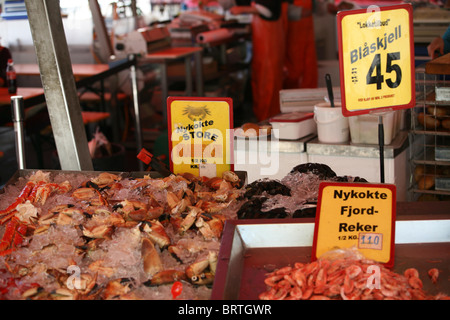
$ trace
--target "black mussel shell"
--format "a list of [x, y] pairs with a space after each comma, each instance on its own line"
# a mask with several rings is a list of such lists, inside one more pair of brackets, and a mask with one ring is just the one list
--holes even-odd
[[295, 167], [291, 170], [290, 174], [292, 174], [296, 172], [303, 173], [311, 173], [317, 175], [322, 180], [336, 177], [336, 173], [327, 165], [318, 163], [304, 163], [306, 164], [301, 164]]
[[266, 179], [262, 179], [255, 181], [246, 186], [246, 190], [243, 197], [249, 198], [261, 195], [264, 191], [270, 195], [275, 195], [279, 194], [287, 196], [291, 195], [290, 189], [287, 186], [276, 180]]
[[337, 182], [369, 182], [365, 179], [360, 177], [342, 176], [338, 176], [333, 179], [333, 180]]

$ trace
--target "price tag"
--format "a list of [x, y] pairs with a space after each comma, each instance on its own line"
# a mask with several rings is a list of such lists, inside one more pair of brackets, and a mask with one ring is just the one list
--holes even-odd
[[395, 231], [396, 186], [389, 184], [343, 183], [321, 182], [319, 189], [319, 199], [316, 215], [312, 258], [316, 259], [326, 252], [337, 248], [341, 249], [355, 247], [367, 258], [389, 266], [393, 266]]
[[370, 6], [366, 9], [339, 12], [337, 16], [338, 28], [339, 55], [341, 86], [341, 100], [343, 115], [348, 116], [369, 113], [374, 110], [391, 109], [404, 109], [413, 107], [415, 103], [414, 46], [412, 5], [408, 4], [382, 7]]
[[233, 110], [232, 102], [231, 98], [178, 97], [177, 97], [169, 97], [167, 100], [167, 106], [169, 138], [170, 162], [171, 171], [176, 174], [185, 173], [191, 173], [198, 176], [205, 176], [209, 177], [222, 176], [223, 171], [233, 170], [233, 141], [232, 136], [233, 118], [232, 114]]

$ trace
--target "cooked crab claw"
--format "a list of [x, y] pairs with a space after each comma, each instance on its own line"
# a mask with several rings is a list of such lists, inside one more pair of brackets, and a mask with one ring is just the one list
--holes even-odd
[[162, 250], [169, 246], [171, 242], [170, 238], [167, 234], [162, 224], [157, 220], [153, 220], [151, 221], [143, 221], [139, 228], [142, 232], [146, 232], [151, 240], [160, 247], [161, 251]]
[[7, 223], [3, 237], [0, 243], [0, 256], [3, 256], [9, 254], [17, 249], [17, 248], [23, 241], [26, 235], [27, 229], [27, 225], [22, 222], [16, 217], [12, 217], [12, 219]]
[[176, 281], [187, 280], [187, 278], [185, 272], [176, 270], [169, 269], [171, 270], [165, 270], [157, 273], [149, 280], [143, 283], [144, 285], [149, 287], [152, 286], [157, 286], [165, 284], [169, 284], [174, 282]]
[[144, 270], [148, 275], [152, 276], [157, 273], [163, 270], [163, 266], [161, 260], [157, 251], [150, 239], [144, 238], [142, 240], [142, 244], [141, 253], [143, 261], [143, 266]]
[[185, 271], [187, 276], [189, 280], [192, 284], [201, 285], [206, 285], [211, 284], [214, 280], [217, 264], [217, 253], [213, 251], [209, 251], [207, 256], [200, 260], [188, 266]]
[[106, 300], [117, 299], [134, 298], [130, 296], [131, 292], [136, 286], [135, 280], [131, 278], [121, 278], [110, 281], [102, 293], [102, 298]]

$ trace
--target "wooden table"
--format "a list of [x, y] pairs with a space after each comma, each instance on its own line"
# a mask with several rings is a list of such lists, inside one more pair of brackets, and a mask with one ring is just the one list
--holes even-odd
[[[72, 68], [75, 81], [77, 81], [98, 75], [111, 69], [108, 64], [72, 64]], [[15, 64], [16, 74], [19, 76], [40, 76], [40, 70], [38, 64]], [[84, 124], [101, 121], [111, 116], [109, 112], [82, 112], [83, 120]], [[103, 79], [100, 79], [101, 85], [100, 92], [94, 92], [92, 88], [87, 88], [89, 92], [82, 92], [80, 95], [80, 99], [88, 94], [94, 101], [93, 94], [100, 100], [103, 110], [105, 107], [105, 96], [107, 96], [104, 89]], [[39, 88], [19, 88], [18, 95], [23, 95], [19, 92], [24, 92], [30, 94]], [[41, 94], [45, 92], [40, 88]], [[26, 98], [24, 95], [24, 105]], [[111, 97], [110, 93], [109, 97]]]
[[[20, 86], [15, 94], [10, 94], [7, 88], [0, 88], [0, 106], [4, 107], [8, 106], [8, 109], [2, 109], [2, 119], [5, 113], [10, 115], [11, 109], [11, 96], [22, 96], [24, 101], [24, 105], [28, 105], [27, 101], [34, 98], [42, 96], [44, 94], [44, 90], [41, 88], [36, 88], [32, 87], [28, 88], [20, 88]], [[106, 119], [111, 116], [109, 112], [82, 112], [83, 123], [85, 124], [89, 123], [96, 122]]]
[[[73, 73], [76, 81], [80, 80], [80, 79], [95, 75], [105, 71], [109, 69], [109, 64], [73, 64], [72, 67]], [[36, 64], [15, 64], [15, 67], [17, 75], [24, 75], [35, 76], [40, 74], [39, 66]]]
[[0, 105], [10, 105], [12, 96], [22, 96], [24, 100], [24, 102], [32, 98], [38, 97], [44, 94], [44, 92], [43, 88], [32, 87], [26, 88], [19, 87], [16, 93], [15, 94], [11, 94], [8, 92], [8, 88], [4, 87], [0, 87]]
[[[136, 66], [136, 57], [133, 56], [126, 59], [120, 60], [110, 64], [72, 64], [73, 73], [77, 89], [83, 89], [94, 92], [100, 97], [102, 106], [105, 106], [105, 92], [104, 83], [105, 79], [115, 75], [124, 70], [130, 70], [131, 75]], [[118, 142], [119, 138], [118, 130], [119, 126], [115, 123], [119, 120], [118, 110], [114, 107], [118, 99], [117, 88], [113, 86], [108, 89], [112, 90], [109, 101], [112, 103], [112, 114], [105, 112], [93, 114], [83, 114], [83, 122], [87, 123], [104, 119], [112, 115], [113, 129], [113, 140]], [[134, 81], [132, 81], [133, 94], [132, 99], [134, 107], [136, 126], [137, 146], [137, 150], [140, 151], [142, 147], [142, 135], [140, 121], [139, 106], [137, 96], [137, 82], [134, 71]], [[38, 64], [15, 64], [17, 75], [28, 76], [36, 76], [40, 75], [40, 70]], [[100, 82], [100, 89], [91, 87], [96, 82]], [[42, 93], [43, 102], [46, 101]], [[85, 92], [78, 92], [82, 95]], [[26, 108], [26, 99], [24, 102]], [[143, 171], [141, 163], [139, 163]]]

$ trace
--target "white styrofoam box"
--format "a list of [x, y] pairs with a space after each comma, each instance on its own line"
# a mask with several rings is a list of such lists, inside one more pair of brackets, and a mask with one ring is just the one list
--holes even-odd
[[[363, 114], [349, 117], [350, 134], [352, 143], [363, 144], [378, 144], [378, 133], [379, 115]], [[398, 131], [398, 114], [394, 111], [390, 111], [381, 115], [383, 119], [384, 143], [385, 145], [389, 145], [395, 137]]]
[[[280, 98], [280, 110], [282, 113], [297, 112], [313, 112], [315, 104], [321, 103], [327, 101], [328, 97], [328, 92], [326, 87], [318, 87], [320, 88], [297, 89], [286, 89], [280, 90], [279, 94]], [[340, 102], [340, 87], [333, 87], [333, 93], [335, 102]]]
[[300, 112], [292, 112], [278, 115], [270, 119], [269, 121], [272, 127], [272, 131], [275, 138], [279, 139], [294, 140], [307, 136], [307, 135], [315, 133], [317, 129], [316, 124], [314, 120], [314, 113]]

